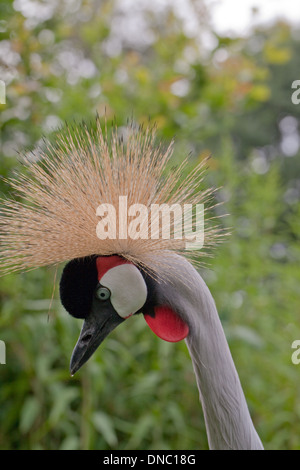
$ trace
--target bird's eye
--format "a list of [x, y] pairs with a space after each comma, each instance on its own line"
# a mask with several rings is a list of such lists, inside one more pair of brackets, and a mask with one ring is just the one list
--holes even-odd
[[109, 299], [111, 295], [111, 293], [109, 289], [105, 287], [98, 287], [95, 294], [98, 299], [103, 301]]

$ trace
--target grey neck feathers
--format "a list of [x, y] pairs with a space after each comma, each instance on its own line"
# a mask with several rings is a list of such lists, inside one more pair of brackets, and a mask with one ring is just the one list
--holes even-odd
[[187, 346], [192, 360], [205, 419], [209, 445], [210, 449], [223, 449], [248, 450], [263, 449], [262, 444], [253, 425], [242, 388], [212, 296], [204, 281], [195, 269], [182, 257], [179, 262], [181, 271], [182, 279], [192, 279], [193, 285], [188, 287], [183, 282], [177, 279], [171, 284], [161, 287], [161, 301], [165, 301], [187, 321], [190, 327], [190, 332], [186, 340]]

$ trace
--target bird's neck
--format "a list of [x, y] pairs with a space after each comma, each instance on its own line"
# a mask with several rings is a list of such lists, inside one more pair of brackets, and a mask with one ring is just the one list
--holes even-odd
[[186, 341], [192, 360], [200, 395], [205, 419], [210, 449], [262, 449], [262, 445], [252, 422], [240, 382], [213, 299], [208, 288], [199, 275], [198, 305], [193, 314], [193, 326]]

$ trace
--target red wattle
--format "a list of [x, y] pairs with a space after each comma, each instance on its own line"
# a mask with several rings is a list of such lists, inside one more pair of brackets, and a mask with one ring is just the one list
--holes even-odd
[[189, 328], [187, 324], [170, 308], [166, 306], [160, 307], [154, 307], [155, 317], [150, 316], [149, 314], [145, 314], [144, 317], [148, 325], [155, 334], [160, 338], [166, 341], [171, 342], [177, 342], [182, 340], [187, 337], [189, 332]]

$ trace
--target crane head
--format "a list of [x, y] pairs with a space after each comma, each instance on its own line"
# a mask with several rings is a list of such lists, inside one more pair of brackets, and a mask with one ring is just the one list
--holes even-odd
[[[177, 290], [170, 286], [175, 277], [182, 274], [172, 256], [182, 256], [196, 266], [201, 265], [203, 259], [222, 238], [223, 228], [215, 224], [215, 217], [206, 218], [204, 244], [199, 257], [199, 247], [194, 249], [187, 248], [186, 235], [194, 231], [195, 213], [186, 217], [185, 207], [205, 206], [205, 216], [215, 192], [214, 188], [201, 188], [208, 160], [204, 158], [189, 173], [187, 157], [177, 168], [170, 167], [173, 148], [173, 140], [165, 149], [157, 139], [155, 127], [136, 127], [133, 122], [123, 133], [117, 128], [103, 129], [99, 117], [92, 123], [65, 127], [58, 131], [37, 150], [37, 158], [31, 159], [30, 155], [24, 156], [25, 172], [7, 180], [15, 191], [14, 197], [1, 201], [0, 222], [0, 275], [24, 271], [44, 266], [56, 266], [67, 262], [62, 275], [60, 290], [62, 304], [71, 315], [84, 320], [82, 330], [71, 360], [71, 373], [75, 373], [89, 358], [108, 334], [129, 316], [142, 313], [151, 329], [160, 337], [168, 341], [178, 341], [188, 334], [184, 308], [179, 308], [180, 298], [170, 308]], [[112, 236], [99, 236], [97, 229], [103, 215], [98, 209], [104, 205], [113, 209], [116, 233]], [[167, 204], [169, 209], [169, 236], [165, 234], [162, 226], [164, 209]], [[144, 212], [133, 218], [128, 211], [137, 205], [146, 209], [147, 217]], [[171, 213], [178, 206], [185, 225], [177, 224]], [[162, 209], [161, 215], [152, 217], [152, 206]], [[127, 233], [120, 233], [120, 225], [127, 225]], [[125, 197], [128, 210], [118, 203]], [[133, 237], [129, 230], [132, 223], [135, 228]]]
[[84, 321], [79, 338], [73, 352], [70, 365], [70, 371], [72, 375], [89, 359], [107, 336], [111, 332], [120, 324], [133, 315], [143, 313], [147, 323], [155, 334], [166, 341], [176, 342], [185, 338], [189, 332], [189, 327], [171, 307], [159, 302], [158, 290], [163, 287], [156, 281], [128, 260], [117, 255], [110, 256], [94, 256], [72, 260], [64, 268], [60, 283], [60, 297], [63, 305], [69, 314], [76, 318], [82, 318]]

